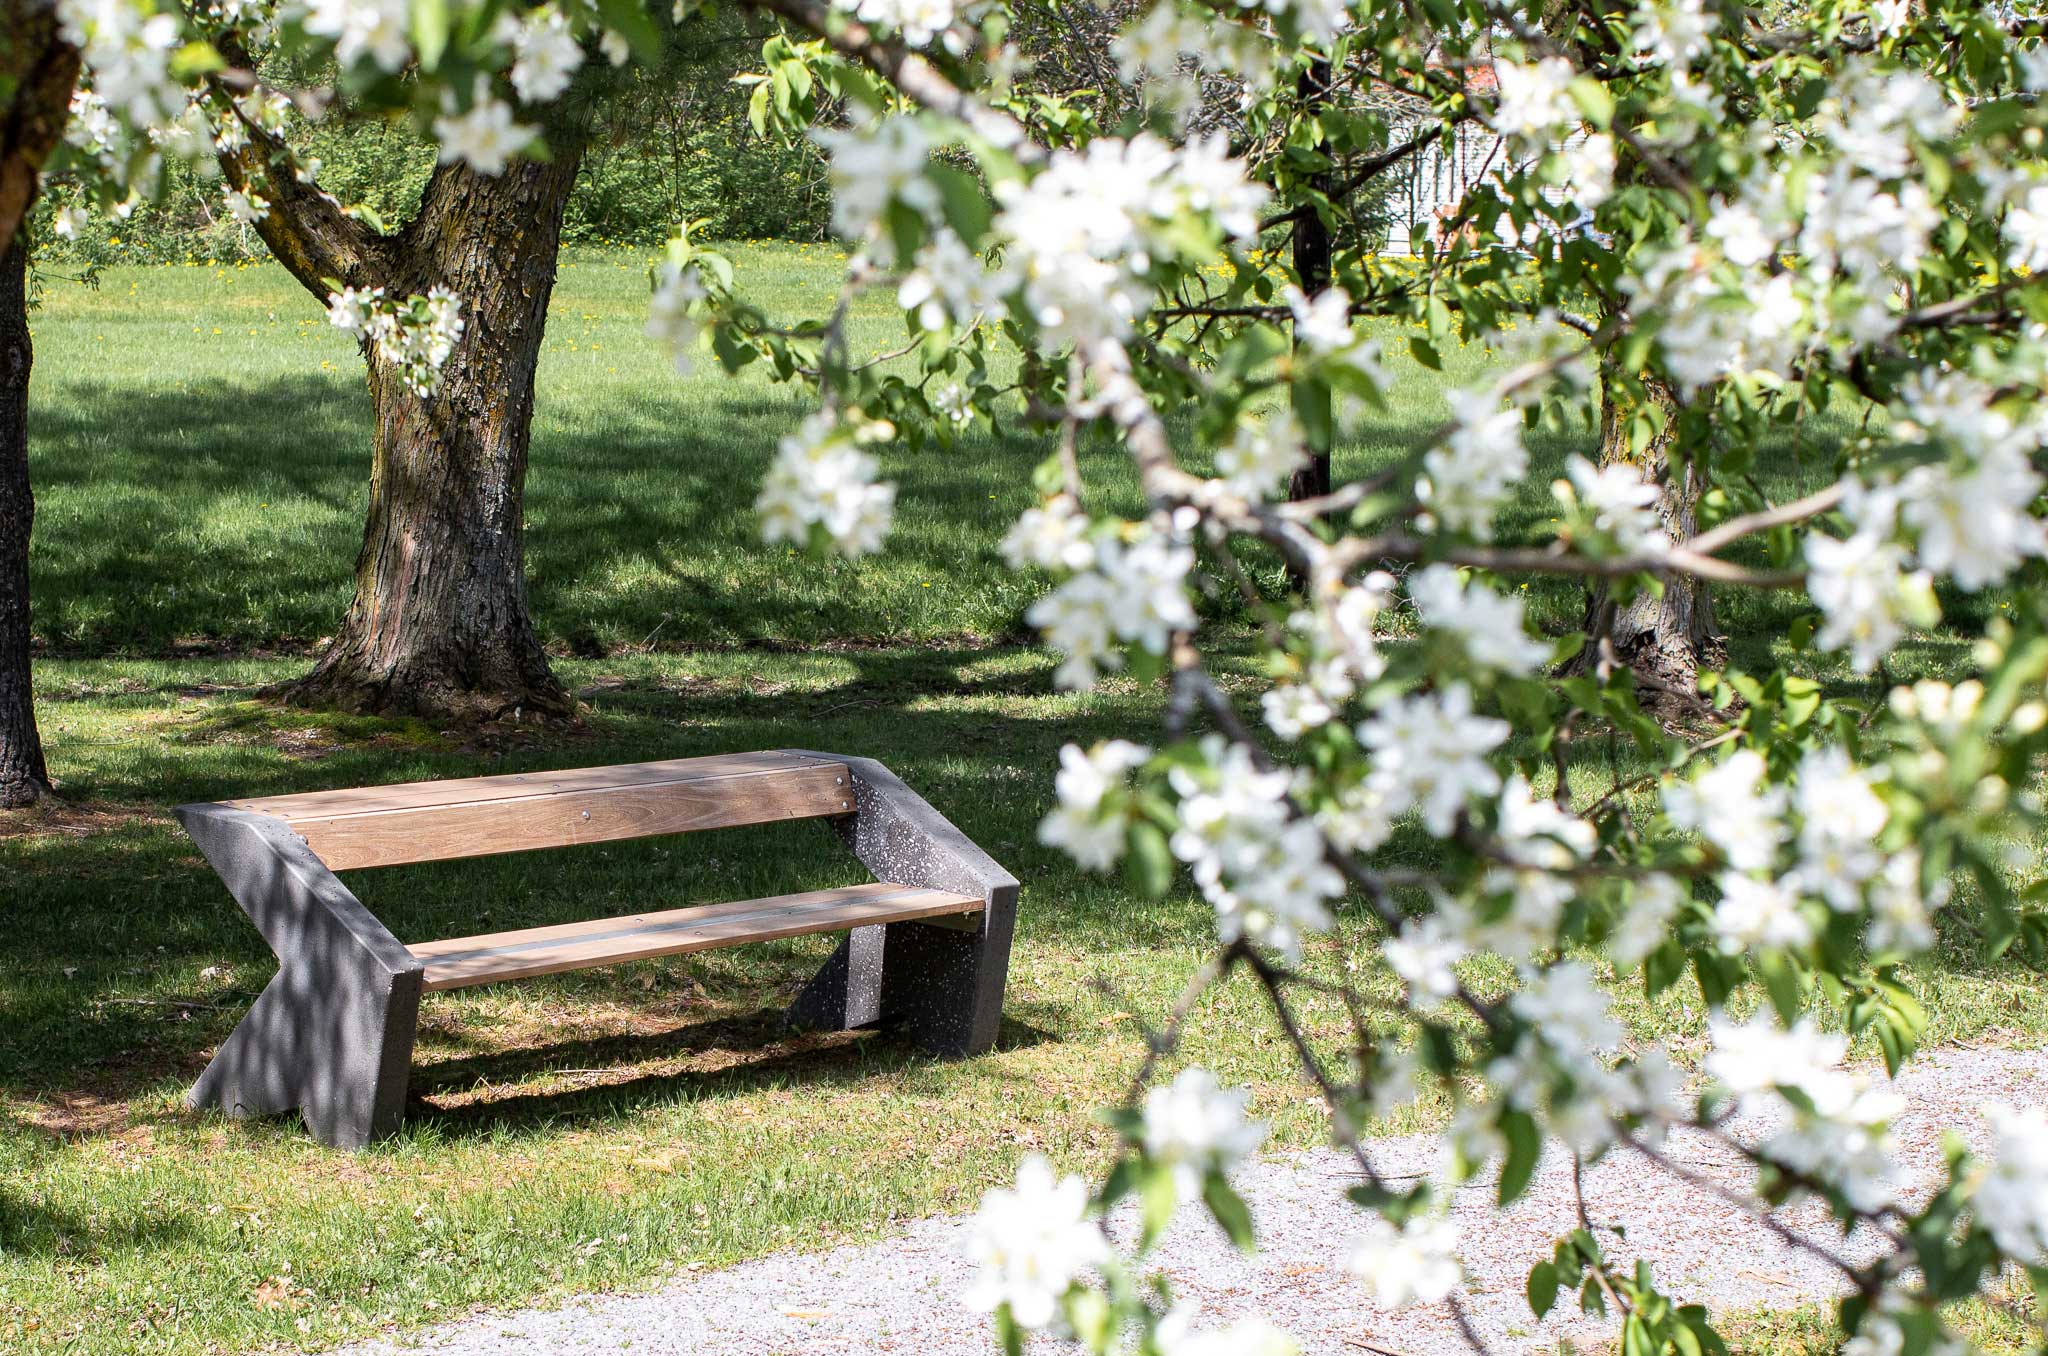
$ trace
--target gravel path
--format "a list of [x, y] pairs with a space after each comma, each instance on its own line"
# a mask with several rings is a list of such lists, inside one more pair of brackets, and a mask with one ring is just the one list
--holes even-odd
[[[986, 1356], [994, 1351], [989, 1325], [957, 1302], [973, 1270], [959, 1255], [966, 1225], [959, 1219], [929, 1219], [879, 1242], [806, 1255], [780, 1254], [718, 1272], [675, 1279], [649, 1294], [590, 1297], [562, 1307], [474, 1318], [392, 1342], [349, 1347], [344, 1356], [531, 1356], [628, 1351], [638, 1356], [807, 1356], [811, 1353], [891, 1352], [933, 1356]], [[1242, 1173], [1263, 1249], [1255, 1259], [1239, 1255], [1210, 1224], [1189, 1215], [1169, 1233], [1158, 1255], [1182, 1297], [1200, 1303], [1205, 1326], [1260, 1315], [1296, 1336], [1307, 1356], [1431, 1356], [1468, 1351], [1439, 1305], [1393, 1314], [1374, 1309], [1342, 1264], [1359, 1215], [1341, 1193], [1352, 1178], [1341, 1155], [1320, 1150], [1264, 1160]], [[1595, 1222], [1624, 1226], [1627, 1243], [1610, 1246], [1615, 1256], [1647, 1255], [1668, 1292], [1721, 1310], [1787, 1307], [1832, 1296], [1841, 1278], [1822, 1261], [1785, 1243], [1709, 1191], [1678, 1181], [1629, 1152], [1616, 1152], [1587, 1173], [1587, 1194]], [[1547, 1155], [1528, 1194], [1505, 1217], [1491, 1218], [1487, 1186], [1466, 1187], [1456, 1198], [1471, 1315], [1496, 1352], [1553, 1351], [1561, 1340], [1601, 1333], [1565, 1296], [1549, 1322], [1534, 1324], [1521, 1295], [1527, 1271], [1574, 1222], [1569, 1159]], [[2048, 1051], [1946, 1050], [1916, 1060], [1895, 1085], [1908, 1104], [1896, 1127], [1904, 1162], [1926, 1174], [1938, 1169], [1943, 1131], [1955, 1128], [1975, 1144], [1983, 1134], [1977, 1106], [1995, 1100], [2024, 1105], [2048, 1101]], [[1736, 1185], [1745, 1179], [1738, 1158], [1694, 1135], [1672, 1140], [1672, 1155], [1705, 1178]], [[1439, 1161], [1433, 1136], [1378, 1141], [1374, 1161], [1384, 1174], [1429, 1174]], [[1790, 1227], [1821, 1239], [1834, 1232], [1820, 1209], [1802, 1205], [1780, 1213]], [[1769, 1128], [1754, 1120], [1736, 1128], [1749, 1135]]]

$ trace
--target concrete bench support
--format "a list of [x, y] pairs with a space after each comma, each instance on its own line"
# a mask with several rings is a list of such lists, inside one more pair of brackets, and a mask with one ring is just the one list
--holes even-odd
[[300, 1112], [314, 1137], [332, 1146], [356, 1148], [397, 1129], [403, 1113], [423, 967], [283, 822], [263, 814], [211, 805], [180, 806], [179, 819], [279, 959], [280, 969], [191, 1090], [188, 1100], [194, 1108], [213, 1108], [237, 1117]]
[[875, 878], [979, 897], [984, 909], [960, 919], [972, 929], [946, 923], [905, 922], [854, 929], [806, 987], [790, 1010], [792, 1022], [817, 1029], [848, 1029], [880, 1023], [902, 1025], [921, 1048], [942, 1056], [969, 1056], [990, 1050], [998, 1034], [1019, 882], [879, 762], [847, 758], [857, 795], [858, 813], [827, 821]]

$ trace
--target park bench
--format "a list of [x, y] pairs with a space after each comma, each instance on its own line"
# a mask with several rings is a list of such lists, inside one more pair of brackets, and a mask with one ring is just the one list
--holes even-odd
[[[405, 784], [180, 806], [177, 817], [279, 959], [279, 970], [191, 1090], [189, 1103], [239, 1117], [300, 1112], [313, 1135], [330, 1146], [359, 1147], [394, 1131], [402, 1118], [421, 993], [814, 933], [848, 933], [789, 1009], [793, 1022], [814, 1029], [848, 1029], [884, 1022], [904, 1026], [921, 1048], [948, 1057], [981, 1053], [996, 1040], [1012, 933], [1018, 882], [881, 764], [862, 758], [786, 750], [561, 771]], [[823, 819], [876, 879], [873, 884], [416, 943], [400, 942], [334, 874], [352, 869], [495, 854], [801, 819]]]

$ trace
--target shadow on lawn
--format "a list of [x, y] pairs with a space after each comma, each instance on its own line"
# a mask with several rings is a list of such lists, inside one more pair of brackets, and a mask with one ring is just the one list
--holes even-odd
[[[729, 1097], [776, 1087], [801, 1086], [813, 1092], [853, 1087], [868, 1078], [930, 1062], [903, 1037], [890, 1031], [815, 1033], [791, 1031], [778, 1007], [684, 1024], [663, 1031], [627, 1033], [415, 1064], [406, 1123], [425, 1133], [454, 1137], [481, 1137], [617, 1116], [649, 1105]], [[1050, 1030], [1007, 1015], [999, 1036], [997, 1050], [1023, 1049], [1058, 1039]], [[495, 1091], [493, 1085], [572, 1082], [578, 1078], [602, 1080], [587, 1086], [549, 1086], [536, 1091]]]
[[62, 1258], [73, 1264], [92, 1264], [110, 1253], [126, 1253], [173, 1245], [196, 1232], [182, 1214], [153, 1207], [132, 1211], [115, 1208], [97, 1210], [89, 1217], [58, 1209], [43, 1202], [20, 1197], [0, 1181], [0, 1253], [37, 1258]]
[[[806, 412], [791, 396], [737, 383], [652, 398], [592, 394], [574, 417], [537, 423], [527, 492], [529, 594], [544, 640], [582, 654], [637, 644], [652, 636], [669, 646], [884, 636], [912, 631], [997, 634], [1013, 629], [1030, 595], [1007, 581], [994, 542], [1030, 498], [1029, 471], [1045, 450], [1037, 434], [969, 438], [955, 451], [885, 452], [886, 473], [903, 484], [892, 554], [884, 563], [795, 558], [761, 544], [751, 504], [776, 443]], [[347, 603], [367, 499], [370, 413], [357, 381], [310, 374], [262, 383], [144, 391], [144, 418], [116, 412], [101, 383], [40, 379], [32, 419], [33, 475], [42, 500], [32, 565], [39, 635], [66, 654], [166, 653], [201, 642], [247, 645], [306, 644], [330, 632]], [[913, 603], [957, 625], [877, 612], [882, 594], [899, 614]], [[918, 580], [940, 581], [940, 594], [921, 593]]]

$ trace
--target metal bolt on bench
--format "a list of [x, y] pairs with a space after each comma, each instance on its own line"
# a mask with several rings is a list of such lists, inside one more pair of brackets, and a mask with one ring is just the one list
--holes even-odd
[[[795, 1023], [824, 1030], [901, 1023], [928, 1052], [959, 1057], [989, 1050], [997, 1035], [1019, 883], [877, 761], [786, 750], [562, 771], [407, 784], [180, 806], [177, 817], [278, 957], [280, 969], [190, 1091], [188, 1103], [241, 1117], [298, 1112], [325, 1145], [356, 1148], [395, 1131], [402, 1118], [421, 993], [812, 933], [848, 933], [789, 1010]], [[823, 818], [877, 879], [875, 884], [412, 944], [400, 942], [334, 874], [352, 868], [442, 860], [797, 819]]]

